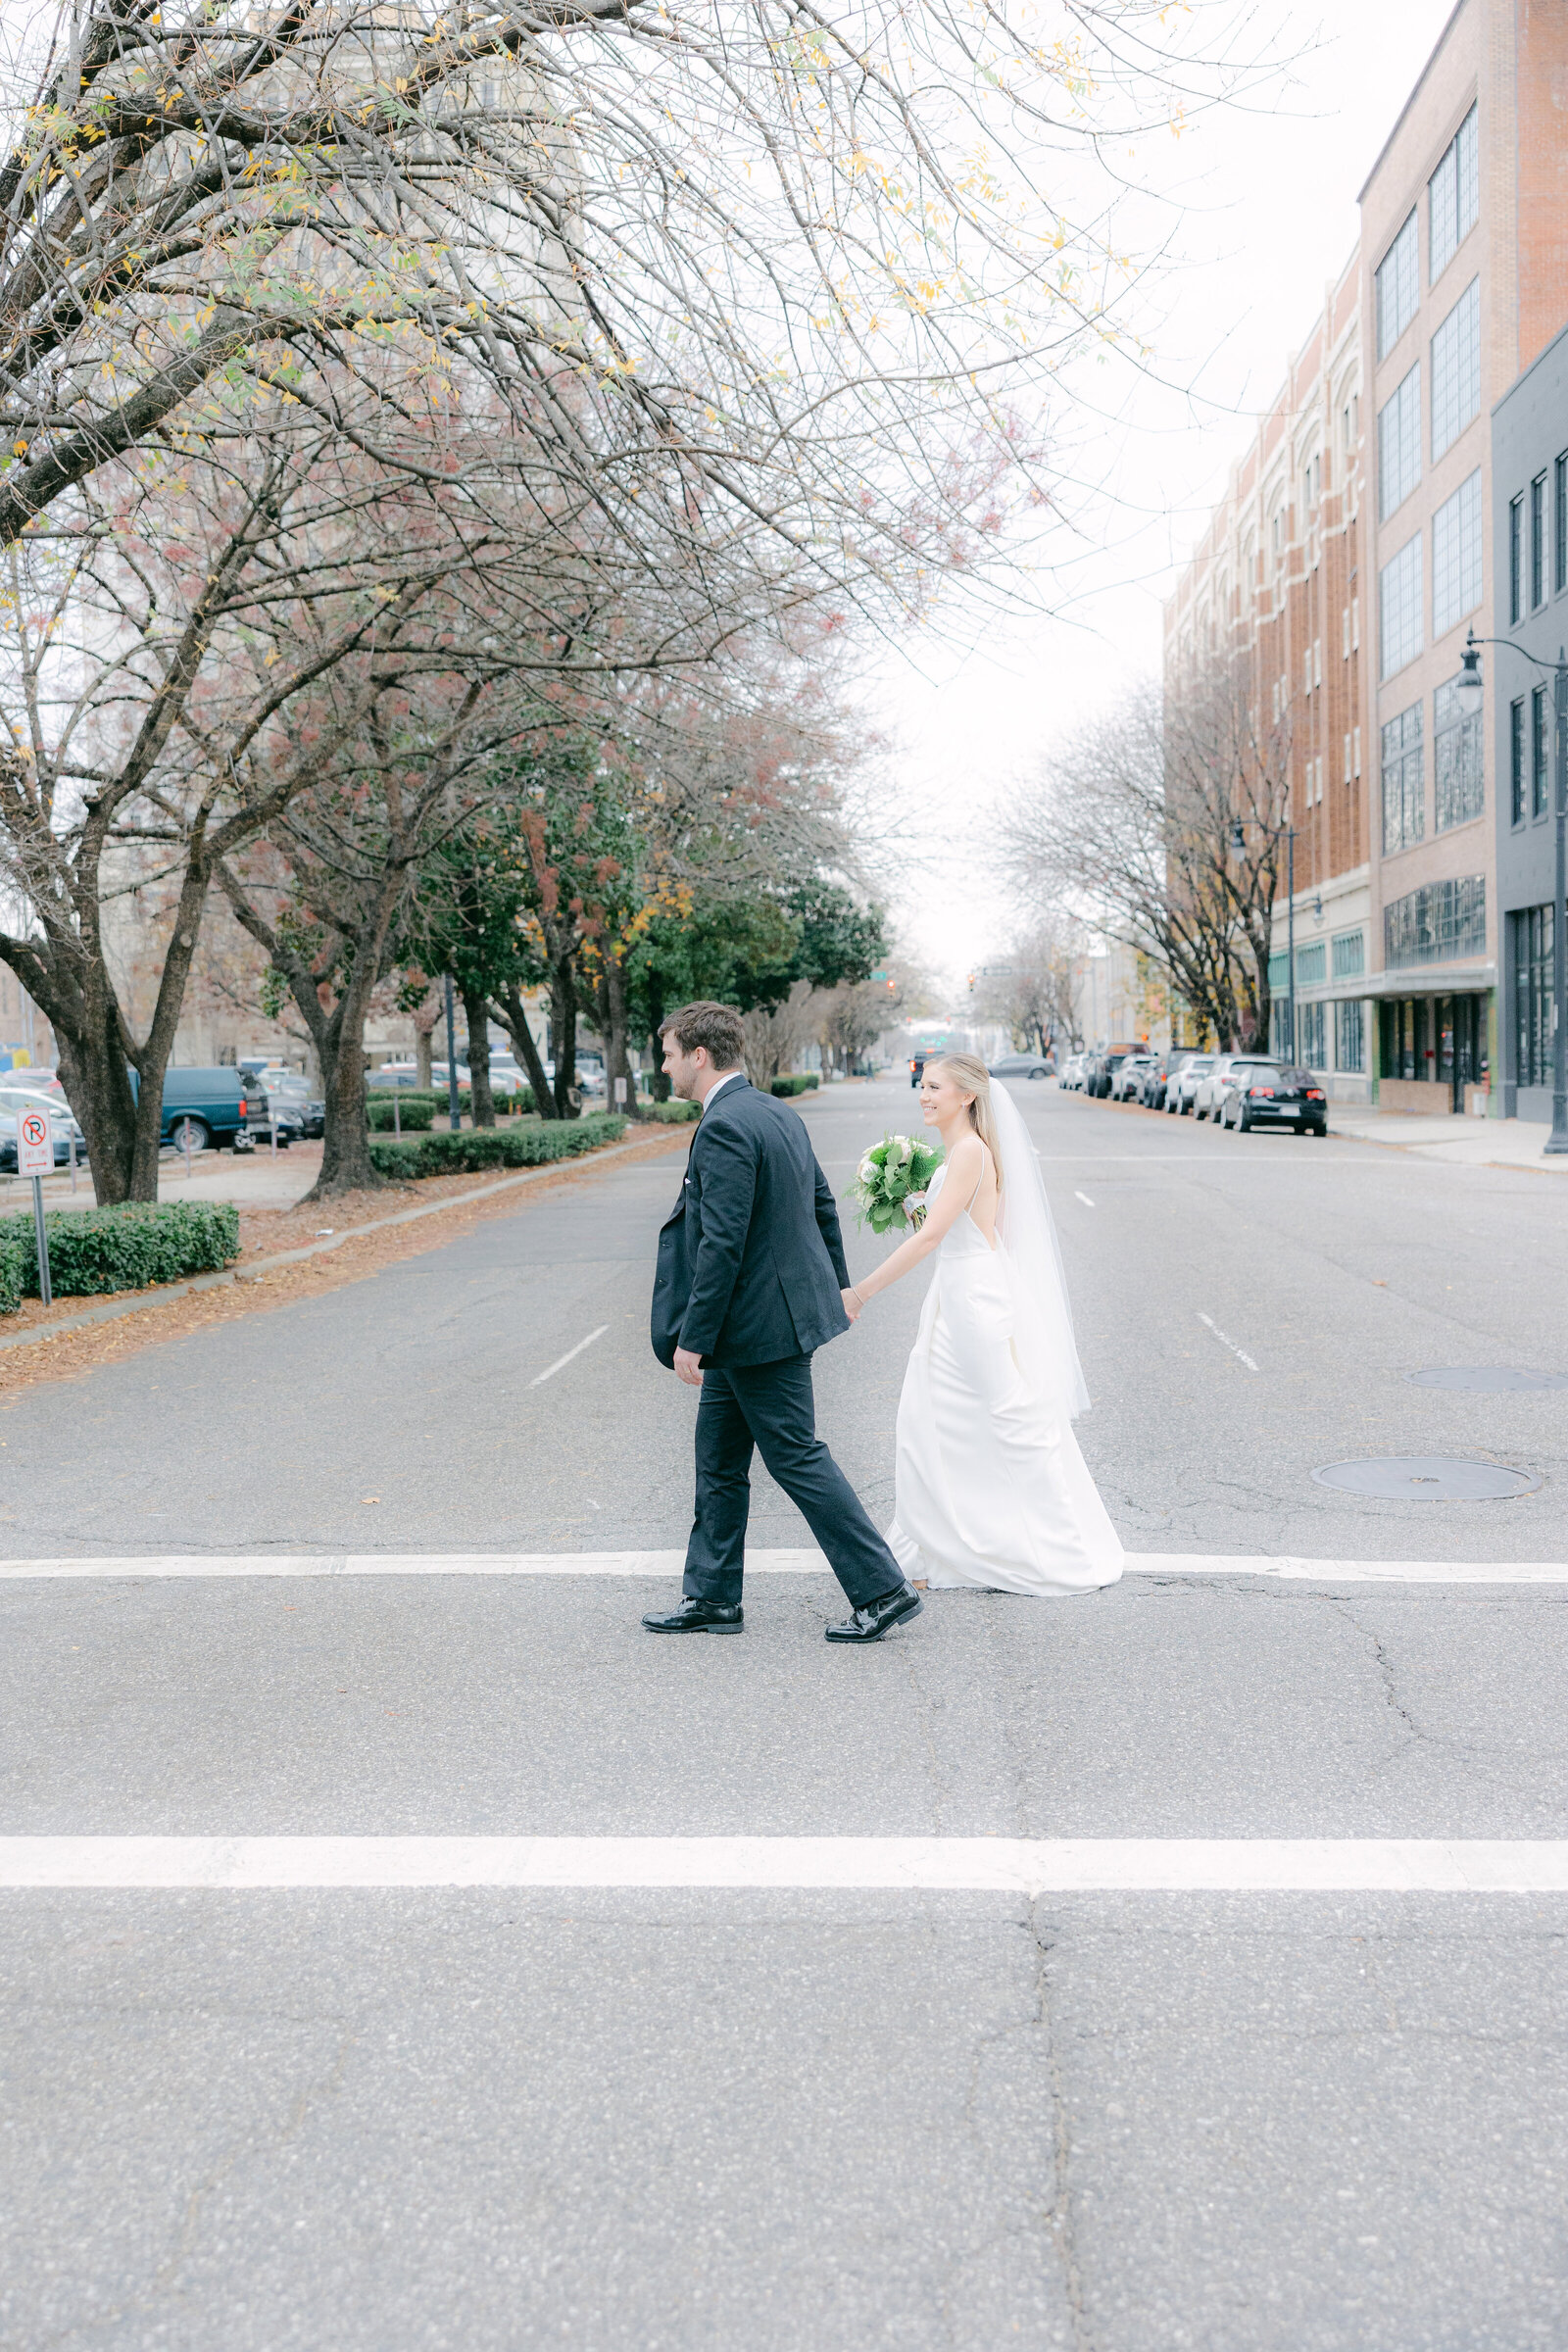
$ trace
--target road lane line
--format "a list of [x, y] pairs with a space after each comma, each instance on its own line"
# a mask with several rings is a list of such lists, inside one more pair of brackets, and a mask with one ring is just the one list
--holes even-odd
[[0, 1838], [0, 1888], [23, 1890], [236, 1890], [422, 1888], [811, 1888], [911, 1891], [1000, 1891], [1028, 1896], [1067, 1892], [1568, 1893], [1568, 1840], [1287, 1838], [1194, 1839], [854, 1837], [74, 1837]]
[[[677, 1578], [685, 1565], [684, 1549], [542, 1553], [219, 1554], [0, 1559], [0, 1581], [236, 1579], [483, 1576], [544, 1578]], [[1199, 1578], [1243, 1576], [1284, 1581], [1393, 1583], [1568, 1584], [1568, 1560], [1512, 1562], [1315, 1558], [1305, 1555], [1127, 1554], [1124, 1567], [1129, 1575]], [[748, 1550], [745, 1563], [748, 1574], [827, 1577], [832, 1573], [821, 1552], [808, 1548]]]
[[1083, 1191], [1075, 1191], [1075, 1198], [1092, 1208], [1097, 1204]]
[[1243, 1365], [1255, 1373], [1260, 1369], [1253, 1359], [1237, 1344], [1221, 1331], [1210, 1316], [1199, 1310], [1198, 1318], [1227, 1349], [1233, 1353]]
[[528, 1383], [529, 1388], [540, 1385], [553, 1377], [608, 1331], [608, 1325], [597, 1328], [560, 1358]]

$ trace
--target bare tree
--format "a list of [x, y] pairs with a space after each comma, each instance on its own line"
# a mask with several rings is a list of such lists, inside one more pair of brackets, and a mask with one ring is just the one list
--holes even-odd
[[1045, 1055], [1059, 1044], [1075, 1050], [1083, 1044], [1078, 977], [1089, 941], [1083, 924], [1067, 913], [1041, 914], [1006, 945], [997, 965], [981, 974], [974, 1001], [977, 1016], [1001, 1021], [1008, 1028], [1017, 1047]]
[[1289, 711], [1275, 722], [1261, 708], [1246, 659], [1211, 669], [1164, 698], [1152, 684], [1140, 687], [1113, 710], [1077, 733], [1015, 792], [998, 823], [1001, 859], [1021, 903], [1055, 919], [1068, 913], [1153, 959], [1195, 1016], [1235, 1047], [1268, 1036], [1270, 937], [1288, 816]]

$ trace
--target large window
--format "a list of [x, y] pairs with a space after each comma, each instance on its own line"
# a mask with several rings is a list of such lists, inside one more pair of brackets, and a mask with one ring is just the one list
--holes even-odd
[[1455, 684], [1450, 681], [1437, 688], [1434, 699], [1435, 829], [1440, 832], [1482, 815], [1484, 804], [1483, 714], [1463, 715]]
[[1419, 702], [1382, 726], [1383, 854], [1388, 857], [1413, 845], [1424, 837], [1424, 773], [1421, 706]]
[[1528, 799], [1525, 700], [1520, 698], [1513, 701], [1510, 707], [1510, 815], [1513, 826], [1522, 825], [1528, 812]]
[[1554, 468], [1554, 590], [1559, 593], [1568, 588], [1568, 452], [1556, 458]]
[[1429, 280], [1436, 281], [1478, 218], [1478, 126], [1476, 106], [1472, 107], [1429, 180]]
[[1510, 500], [1508, 514], [1509, 612], [1510, 625], [1517, 624], [1521, 618], [1523, 606], [1522, 540], [1522, 494]]
[[1382, 569], [1379, 579], [1380, 620], [1380, 678], [1388, 679], [1422, 651], [1422, 539], [1418, 532]]
[[1486, 953], [1485, 876], [1445, 879], [1418, 889], [1385, 906], [1385, 964], [1390, 970], [1424, 963], [1439, 963]]
[[1479, 467], [1434, 514], [1432, 530], [1433, 562], [1433, 638], [1435, 642], [1482, 602], [1483, 528], [1482, 506], [1482, 477]]
[[1431, 416], [1432, 460], [1436, 464], [1479, 412], [1481, 380], [1479, 279], [1472, 281], [1432, 338]]
[[1326, 1032], [1326, 1006], [1322, 1002], [1308, 1004], [1298, 1003], [1297, 1013], [1298, 1035], [1296, 1052], [1298, 1061], [1313, 1071], [1327, 1068]]
[[1548, 768], [1549, 735], [1547, 691], [1544, 685], [1533, 689], [1531, 696], [1531, 740], [1532, 816], [1538, 818], [1546, 815], [1548, 807]]
[[1301, 945], [1297, 949], [1297, 983], [1298, 988], [1320, 985], [1326, 980], [1326, 943], [1319, 940]]
[[1415, 316], [1419, 300], [1419, 270], [1417, 214], [1412, 211], [1376, 272], [1376, 297], [1378, 359], [1386, 358]]
[[1364, 970], [1364, 933], [1359, 929], [1335, 937], [1332, 943], [1332, 971], [1335, 981], [1359, 976]]
[[1549, 904], [1511, 914], [1510, 921], [1514, 989], [1515, 1046], [1515, 1080], [1520, 1086], [1548, 1086], [1552, 1081], [1553, 907]]
[[1532, 481], [1530, 488], [1530, 590], [1532, 611], [1544, 604], [1546, 591], [1546, 476], [1544, 471]]
[[1379, 520], [1387, 520], [1418, 485], [1420, 478], [1420, 363], [1411, 368], [1378, 416], [1379, 494]]
[[1365, 1006], [1361, 1000], [1338, 1002], [1335, 1008], [1336, 1048], [1336, 1066], [1343, 1072], [1360, 1073], [1365, 1070]]

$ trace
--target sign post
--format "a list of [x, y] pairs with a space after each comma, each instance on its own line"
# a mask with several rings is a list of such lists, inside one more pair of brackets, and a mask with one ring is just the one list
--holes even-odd
[[40, 1109], [27, 1109], [21, 1114], [18, 1124], [18, 1172], [23, 1177], [31, 1179], [32, 1187], [40, 1299], [45, 1306], [52, 1302], [47, 1240], [41, 1187], [42, 1175], [53, 1173], [55, 1161], [53, 1135], [48, 1114]]

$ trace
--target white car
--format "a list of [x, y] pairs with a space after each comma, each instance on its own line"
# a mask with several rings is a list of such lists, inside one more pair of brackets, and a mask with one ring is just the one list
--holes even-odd
[[1237, 1054], [1214, 1055], [1210, 1069], [1199, 1079], [1195, 1092], [1193, 1105], [1195, 1117], [1200, 1120], [1209, 1118], [1218, 1119], [1228, 1074], [1233, 1064], [1251, 1057]]
[[1217, 1057], [1212, 1053], [1184, 1054], [1176, 1067], [1171, 1070], [1168, 1078], [1164, 1107], [1168, 1113], [1185, 1115], [1193, 1110], [1199, 1085], [1212, 1070]]

